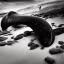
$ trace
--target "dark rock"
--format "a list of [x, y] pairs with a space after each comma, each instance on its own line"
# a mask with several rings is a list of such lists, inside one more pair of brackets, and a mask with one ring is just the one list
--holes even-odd
[[60, 48], [60, 46], [56, 46], [56, 48]]
[[55, 26], [55, 23], [51, 23], [52, 26]]
[[0, 46], [5, 46], [6, 44], [6, 42], [2, 42], [1, 41]]
[[50, 57], [46, 57], [45, 60], [48, 64], [54, 64], [55, 62], [55, 60], [54, 59]]
[[14, 39], [14, 36], [12, 36], [11, 39]]
[[44, 46], [43, 46], [39, 49], [43, 50], [44, 48]]
[[8, 35], [12, 35], [14, 34], [8, 33]]
[[30, 42], [29, 41], [28, 46], [30, 46], [35, 43]]
[[30, 50], [36, 49], [36, 48], [40, 46], [37, 44], [32, 44], [30, 48]]
[[0, 31], [0, 35], [2, 35], [10, 33], [10, 31]]
[[36, 40], [35, 38], [30, 40], [32, 41], [28, 43], [28, 46], [31, 46], [33, 44], [35, 43], [33, 43], [35, 39]]
[[14, 39], [14, 40], [18, 40], [22, 38], [23, 38], [24, 35], [22, 34], [17, 35]]
[[31, 39], [31, 42], [33, 42], [37, 39], [33, 38], [35, 39]]
[[60, 27], [64, 26], [64, 24], [59, 24], [58, 27]]
[[61, 45], [60, 48], [64, 49], [64, 45]]
[[8, 34], [4, 34], [4, 36], [8, 36]]
[[2, 34], [5, 36], [14, 35], [10, 33], [6, 34]]
[[63, 45], [64, 43], [63, 41], [62, 41], [57, 42], [61, 45]]
[[64, 27], [59, 28], [53, 29], [53, 31], [55, 35], [59, 35], [64, 33]]
[[61, 48], [53, 48], [49, 50], [49, 53], [53, 55], [53, 54], [57, 54], [62, 53], [64, 52]]
[[6, 34], [10, 33], [10, 31], [3, 31], [2, 34]]
[[0, 37], [0, 41], [3, 41], [9, 38], [5, 37]]
[[26, 37], [32, 35], [34, 33], [31, 31], [25, 31], [24, 33], [24, 37]]
[[7, 41], [6, 45], [11, 45], [15, 43], [14, 41]]

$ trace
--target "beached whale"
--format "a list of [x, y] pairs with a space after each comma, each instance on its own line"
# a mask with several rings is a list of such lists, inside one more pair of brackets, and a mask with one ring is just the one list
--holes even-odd
[[6, 30], [9, 26], [12, 26], [24, 24], [28, 26], [32, 29], [34, 29], [32, 30], [36, 33], [35, 34], [40, 42], [41, 45], [47, 47], [51, 45], [53, 43], [54, 39], [54, 35], [52, 31], [52, 29], [48, 22], [47, 22], [41, 18], [40, 18], [33, 16], [23, 16], [13, 11], [12, 11], [8, 13], [2, 18], [1, 24], [2, 30]]

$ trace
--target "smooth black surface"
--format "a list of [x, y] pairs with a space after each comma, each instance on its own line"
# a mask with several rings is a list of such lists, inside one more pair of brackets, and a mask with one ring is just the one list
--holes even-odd
[[12, 12], [7, 13], [3, 18], [1, 22], [1, 24], [2, 30], [6, 30], [9, 26], [20, 25], [20, 24], [24, 24], [28, 26], [34, 30], [32, 31], [34, 31], [36, 36], [39, 40], [41, 45], [45, 46], [46, 47], [50, 46], [53, 42], [54, 41], [54, 37], [51, 26], [50, 27], [49, 23], [42, 19], [37, 17], [31, 16], [22, 16], [16, 13], [17, 12], [10, 11]]

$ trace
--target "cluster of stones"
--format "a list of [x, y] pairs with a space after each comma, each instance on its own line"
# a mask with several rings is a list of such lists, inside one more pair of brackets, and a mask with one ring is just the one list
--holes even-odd
[[33, 16], [41, 17], [46, 19], [51, 18], [59, 17], [63, 18], [64, 16], [64, 8], [62, 8], [60, 9], [52, 10], [45, 13], [37, 14], [36, 14]]
[[[59, 41], [58, 44], [60, 45], [55, 47], [57, 48], [53, 48], [49, 50], [49, 52], [52, 56], [53, 55], [64, 53], [64, 41]], [[45, 60], [48, 64], [54, 64], [55, 62], [54, 58], [48, 57], [46, 57]]]
[[[22, 39], [24, 37], [26, 37], [34, 34], [34, 32], [32, 31], [25, 31], [24, 34], [20, 34], [15, 37], [14, 38], [13, 34], [10, 33], [12, 32], [8, 31], [0, 31], [0, 36], [1, 34], [0, 39], [0, 46], [10, 45], [14, 44], [17, 40]], [[12, 37], [10, 38], [14, 40], [12, 42], [12, 40], [8, 40], [6, 43], [6, 39], [7, 40], [9, 35], [12, 35]]]

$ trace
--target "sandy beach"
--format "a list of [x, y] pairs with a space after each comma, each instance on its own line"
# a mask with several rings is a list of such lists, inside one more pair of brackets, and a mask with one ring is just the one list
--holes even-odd
[[[32, 36], [24, 37], [16, 42], [12, 45], [10, 46], [11, 45], [0, 46], [0, 64], [48, 64], [44, 61], [45, 57], [47, 57], [48, 56], [54, 58], [55, 60], [55, 64], [64, 64], [64, 53], [52, 55], [49, 53], [49, 49], [54, 48], [57, 46], [61, 46], [58, 44], [58, 41], [64, 41], [64, 34], [63, 34], [56, 36], [54, 42], [50, 47], [45, 47], [42, 51], [40, 48], [42, 47], [40, 46], [37, 48], [33, 50], [28, 50], [31, 48], [27, 46], [29, 45], [27, 44], [31, 41], [30, 40], [35, 38], [35, 36]], [[36, 5], [39, 1], [41, 3], [42, 0], [38, 0], [37, 3], [36, 0], [35, 1], [35, 3], [33, 2], [28, 2], [22, 3], [24, 2], [20, 3], [21, 2], [15, 3], [9, 3], [11, 4], [5, 3], [0, 3], [1, 7], [0, 5], [0, 13], [3, 12], [8, 12], [12, 10], [15, 11], [21, 8], [24, 8], [26, 6], [31, 6], [35, 4], [36, 3]], [[6, 30], [10, 31], [8, 30], [13, 30], [11, 31], [12, 35], [6, 35], [8, 36], [4, 35], [9, 39], [6, 40], [12, 40], [12, 41], [14, 40], [10, 38], [13, 36], [14, 36], [14, 37], [18, 35], [19, 34], [25, 33], [23, 32], [28, 30], [31, 31], [33, 30], [29, 27], [26, 27], [18, 29], [15, 31], [14, 32], [15, 28], [11, 27], [10, 27]], [[62, 19], [58, 17], [51, 19], [50, 18], [46, 20], [51, 26], [51, 23], [55, 23], [58, 27], [59, 24], [64, 24], [64, 18]], [[38, 38], [36, 41], [35, 39], [35, 43], [39, 44]], [[1, 23], [2, 18], [1, 16], [0, 21]], [[55, 27], [52, 27], [53, 30]], [[1, 30], [1, 25], [0, 28]], [[16, 5], [17, 3], [17, 7]]]

